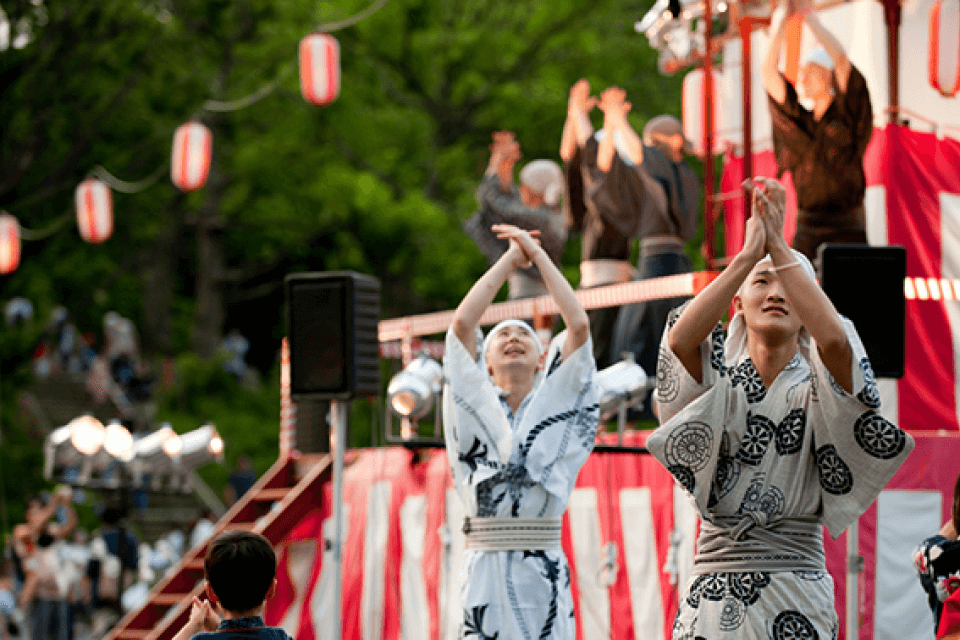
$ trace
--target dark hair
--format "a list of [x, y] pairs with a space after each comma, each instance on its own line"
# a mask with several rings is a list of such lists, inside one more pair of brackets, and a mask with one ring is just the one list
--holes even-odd
[[952, 520], [955, 530], [960, 526], [960, 475], [959, 473], [955, 484], [953, 505], [952, 512]]
[[276, 557], [272, 546], [266, 538], [259, 534], [247, 531], [230, 531], [222, 534], [210, 543], [204, 563], [206, 578], [211, 588], [224, 609], [231, 612], [245, 612], [260, 606], [264, 601], [273, 583], [276, 572]]

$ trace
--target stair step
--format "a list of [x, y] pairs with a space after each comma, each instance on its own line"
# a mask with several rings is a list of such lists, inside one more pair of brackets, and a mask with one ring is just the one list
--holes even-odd
[[264, 502], [273, 501], [280, 501], [290, 492], [290, 488], [274, 488], [272, 489], [263, 489], [253, 496], [253, 500]]
[[228, 524], [224, 527], [224, 531], [235, 531], [239, 530], [246, 531], [252, 531], [256, 523], [248, 522], [233, 522]]
[[190, 597], [190, 593], [163, 593], [155, 595], [150, 601], [152, 604], [166, 606], [174, 606], [182, 602]]
[[143, 640], [149, 636], [151, 630], [144, 630], [127, 628], [120, 631], [118, 635], [116, 636], [117, 640]]

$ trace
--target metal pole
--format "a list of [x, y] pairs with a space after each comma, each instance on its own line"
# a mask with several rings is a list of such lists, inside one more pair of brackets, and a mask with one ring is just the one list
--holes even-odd
[[847, 640], [858, 640], [858, 620], [859, 616], [858, 587], [860, 568], [860, 559], [858, 545], [858, 533], [859, 519], [846, 530], [847, 542], [847, 569], [845, 595], [846, 599], [846, 631], [845, 636]]
[[714, 213], [714, 168], [713, 143], [714, 135], [713, 106], [715, 98], [712, 78], [713, 40], [713, 20], [711, 4], [713, 0], [708, 0], [704, 4], [704, 58], [703, 62], [704, 84], [703, 101], [704, 161], [704, 192], [703, 196], [705, 216], [704, 242], [706, 246], [705, 256], [708, 269], [712, 269], [715, 256]]
[[342, 636], [341, 607], [342, 595], [342, 520], [343, 516], [342, 501], [342, 479], [344, 463], [344, 454], [346, 442], [346, 433], [348, 404], [340, 401], [331, 401], [330, 406], [331, 417], [330, 450], [334, 457], [333, 462], [333, 491], [335, 530], [332, 542], [335, 581], [334, 586], [333, 616], [334, 640], [340, 640]]

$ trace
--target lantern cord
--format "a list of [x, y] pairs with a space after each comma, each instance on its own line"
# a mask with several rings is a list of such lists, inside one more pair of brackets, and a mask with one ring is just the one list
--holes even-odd
[[277, 89], [281, 82], [285, 80], [292, 70], [292, 65], [287, 65], [278, 75], [276, 79], [247, 96], [233, 101], [226, 102], [214, 100], [208, 100], [202, 105], [202, 109], [209, 112], [226, 112], [235, 111], [249, 106], [270, 95], [273, 91]]
[[335, 22], [323, 23], [316, 30], [320, 32], [330, 32], [346, 28], [358, 23], [374, 14], [387, 4], [388, 0], [379, 0], [366, 9], [355, 15]]
[[33, 230], [20, 226], [20, 234], [23, 241], [35, 241], [42, 240], [52, 235], [58, 231], [63, 227], [65, 223], [71, 219], [71, 212], [67, 212], [58, 217], [44, 228], [37, 230]]
[[119, 192], [130, 194], [138, 193], [145, 190], [157, 182], [165, 173], [169, 169], [169, 164], [165, 163], [159, 167], [151, 174], [147, 177], [137, 182], [130, 182], [124, 181], [114, 176], [102, 166], [99, 165], [92, 170], [90, 174], [98, 178], [107, 184], [112, 189]]

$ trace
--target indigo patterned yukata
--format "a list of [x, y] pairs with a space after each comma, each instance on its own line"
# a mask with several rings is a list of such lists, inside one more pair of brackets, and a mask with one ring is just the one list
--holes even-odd
[[[547, 374], [535, 386], [513, 416], [501, 398], [481, 359], [474, 359], [451, 329], [446, 336], [444, 364], [445, 387], [443, 397], [444, 434], [453, 481], [468, 517], [495, 518], [558, 518], [563, 514], [580, 469], [593, 449], [599, 411], [596, 387], [593, 383], [595, 365], [589, 340], [562, 362], [548, 355]], [[466, 551], [461, 579], [461, 625], [459, 637], [470, 640], [572, 640], [575, 635], [569, 568], [563, 550], [559, 549], [542, 551]]]
[[[880, 399], [869, 360], [851, 321], [842, 319], [852, 351], [853, 394], [848, 394], [834, 381], [806, 330], [801, 330], [799, 351], [767, 389], [747, 353], [744, 316], [736, 314], [725, 339], [720, 324], [701, 346], [703, 382], [698, 385], [663, 338], [657, 373], [657, 397], [662, 425], [648, 440], [648, 449], [693, 497], [702, 520], [693, 577], [681, 599], [673, 631], [673, 640], [830, 640], [837, 637], [838, 621], [834, 606], [834, 584], [825, 567], [822, 534], [824, 524], [834, 538], [854, 522], [871, 503], [913, 448], [912, 438], [879, 415]], [[670, 329], [685, 306], [671, 312]]]

